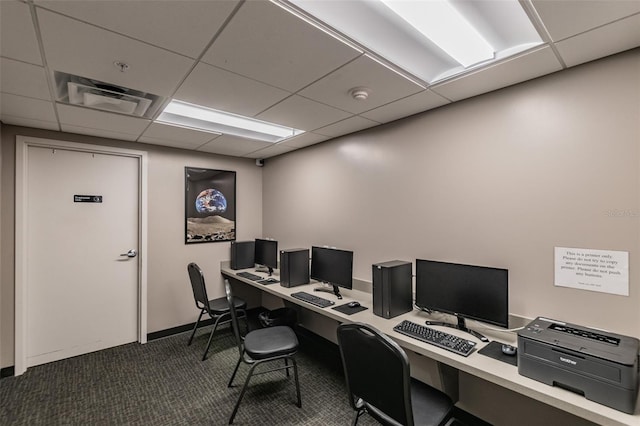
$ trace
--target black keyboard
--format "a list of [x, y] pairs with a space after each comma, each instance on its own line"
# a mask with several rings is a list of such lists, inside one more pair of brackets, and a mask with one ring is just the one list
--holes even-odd
[[333, 301], [326, 299], [304, 292], [297, 292], [290, 295], [297, 299], [310, 303], [319, 307], [323, 308], [336, 304]]
[[275, 279], [277, 278], [269, 277], [271, 278], [262, 279], [257, 281], [257, 283], [265, 285], [267, 285], [275, 283], [279, 283], [279, 280]]
[[240, 272], [235, 275], [248, 279], [255, 281], [262, 280], [263, 280], [266, 278], [249, 272]]
[[466, 357], [473, 352], [476, 344], [475, 342], [450, 334], [425, 326], [414, 323], [410, 321], [405, 320], [394, 327], [394, 331], [398, 332], [426, 343], [428, 343], [453, 352]]

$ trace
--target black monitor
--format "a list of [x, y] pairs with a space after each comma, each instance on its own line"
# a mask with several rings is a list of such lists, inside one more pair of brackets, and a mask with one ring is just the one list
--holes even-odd
[[443, 312], [457, 316], [458, 324], [439, 323], [427, 321], [427, 324], [450, 326], [471, 333], [483, 341], [487, 341], [486, 337], [466, 327], [465, 318], [471, 319], [507, 328], [508, 324], [508, 270], [504, 269], [417, 259], [416, 264], [416, 305], [423, 310]]
[[276, 240], [264, 239], [255, 239], [255, 263], [261, 266], [268, 268], [269, 275], [272, 275], [273, 269], [277, 269], [278, 249], [278, 243]]
[[332, 285], [332, 290], [321, 288], [313, 289], [317, 291], [326, 291], [333, 292], [340, 300], [342, 297], [339, 291], [339, 287], [350, 289], [352, 288], [353, 267], [353, 252], [334, 248], [312, 246], [310, 277], [318, 281]]

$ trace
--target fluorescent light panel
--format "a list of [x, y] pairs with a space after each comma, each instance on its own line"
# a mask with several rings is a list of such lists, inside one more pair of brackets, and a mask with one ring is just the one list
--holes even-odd
[[304, 133], [304, 131], [226, 112], [200, 106], [176, 100], [172, 100], [163, 111], [156, 121], [172, 125], [193, 128], [208, 132], [226, 134], [252, 139], [260, 140], [274, 143]]
[[424, 35], [465, 68], [478, 63], [493, 59], [495, 55], [495, 50], [467, 20], [446, 0], [379, 0], [417, 30]]

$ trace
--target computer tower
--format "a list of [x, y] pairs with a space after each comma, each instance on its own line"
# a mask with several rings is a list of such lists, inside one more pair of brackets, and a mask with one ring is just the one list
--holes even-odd
[[373, 311], [375, 315], [385, 318], [392, 318], [412, 310], [412, 262], [395, 260], [386, 262], [374, 264], [372, 266], [373, 294]]
[[231, 256], [230, 265], [231, 269], [235, 270], [252, 268], [256, 265], [254, 260], [255, 252], [255, 241], [231, 241]]
[[310, 283], [309, 262], [309, 249], [303, 249], [299, 248], [297, 249], [280, 250], [280, 284], [284, 287], [292, 287]]

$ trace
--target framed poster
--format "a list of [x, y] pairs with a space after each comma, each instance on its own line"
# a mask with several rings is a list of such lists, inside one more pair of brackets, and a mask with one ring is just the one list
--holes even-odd
[[236, 195], [236, 172], [220, 170], [185, 167], [185, 244], [198, 243], [232, 241], [236, 239], [236, 209], [235, 205]]

